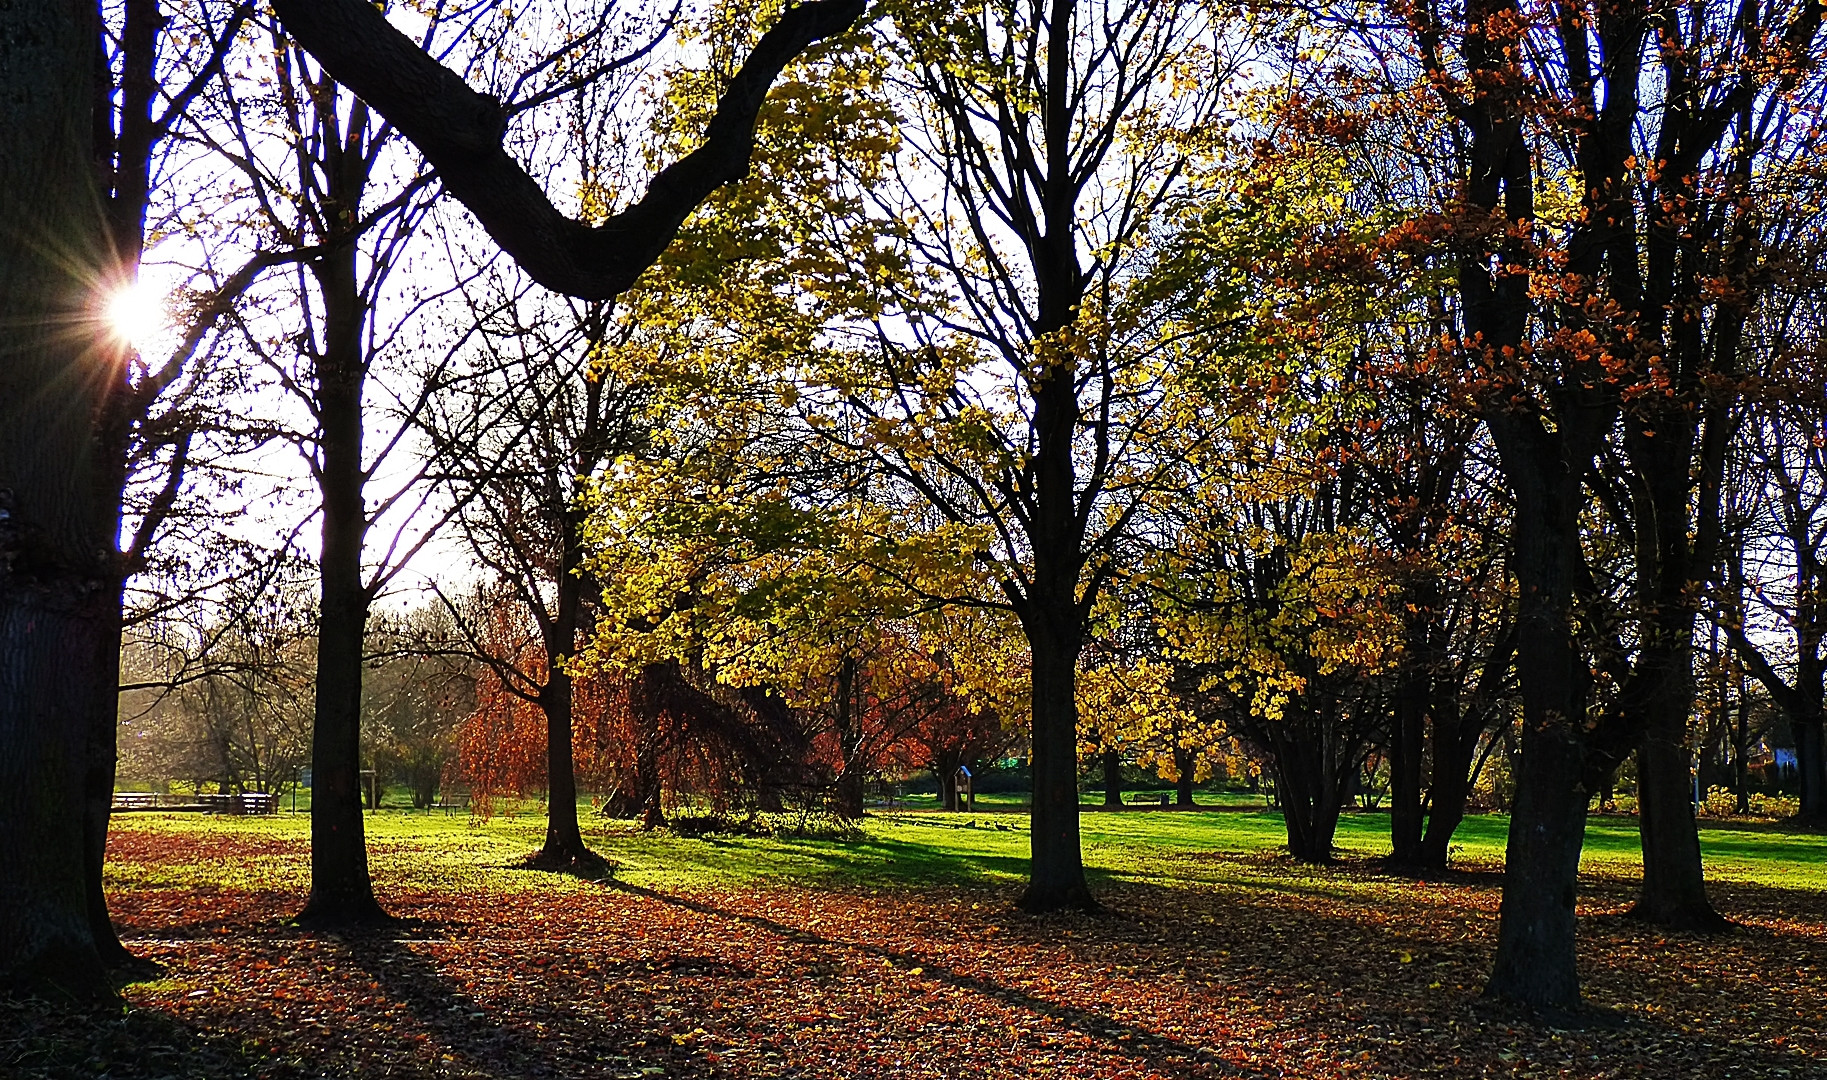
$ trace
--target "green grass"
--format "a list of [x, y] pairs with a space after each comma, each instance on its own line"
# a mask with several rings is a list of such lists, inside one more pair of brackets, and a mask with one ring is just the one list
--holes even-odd
[[[588, 842], [621, 865], [617, 877], [633, 885], [676, 890], [708, 885], [787, 881], [855, 887], [925, 884], [968, 885], [1016, 882], [1025, 875], [1028, 846], [1027, 821], [1012, 799], [980, 799], [977, 815], [909, 809], [871, 815], [857, 834], [808, 837], [729, 836], [685, 837], [585, 815]], [[283, 813], [269, 818], [236, 818], [181, 814], [121, 814], [114, 825], [123, 840], [160, 838], [196, 852], [196, 859], [134, 860], [130, 842], [109, 865], [116, 886], [245, 888], [302, 892], [308, 884], [308, 816]], [[1231, 808], [1204, 812], [1087, 810], [1080, 818], [1086, 866], [1095, 879], [1123, 878], [1164, 884], [1213, 882], [1239, 872], [1235, 864], [1203, 857], [1216, 853], [1264, 857], [1280, 851], [1286, 839], [1279, 814], [1232, 800]], [[510, 815], [479, 821], [463, 815], [391, 810], [365, 814], [372, 869], [380, 882], [434, 891], [471, 885], [503, 890], [550, 886], [551, 878], [515, 869], [514, 862], [540, 844], [544, 813], [531, 804]], [[1708, 822], [1700, 830], [1709, 879], [1827, 891], [1827, 836], [1767, 825]], [[1635, 819], [1606, 817], [1589, 824], [1582, 868], [1591, 873], [1629, 877], [1641, 872]], [[1473, 815], [1457, 831], [1455, 857], [1463, 866], [1501, 867], [1508, 823], [1504, 815]], [[1350, 812], [1340, 822], [1336, 846], [1344, 858], [1370, 859], [1389, 852], [1387, 813]]]

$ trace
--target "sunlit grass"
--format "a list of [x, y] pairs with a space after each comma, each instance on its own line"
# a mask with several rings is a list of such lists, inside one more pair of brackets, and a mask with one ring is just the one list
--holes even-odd
[[[911, 809], [872, 814], [855, 836], [683, 836], [585, 814], [588, 843], [618, 864], [617, 879], [640, 887], [668, 889], [789, 882], [866, 888], [912, 885], [992, 886], [1018, 883], [1025, 874], [1029, 843], [1025, 813], [981, 802], [977, 815]], [[170, 814], [118, 815], [108, 883], [117, 888], [211, 888], [304, 893], [309, 881], [309, 815], [285, 813], [263, 818]], [[1227, 810], [1086, 812], [1080, 817], [1085, 863], [1094, 880], [1126, 879], [1166, 885], [1208, 886], [1254, 878], [1252, 866], [1273, 863], [1286, 840], [1279, 814], [1242, 805]], [[481, 820], [467, 815], [390, 810], [365, 815], [371, 869], [381, 889], [518, 891], [526, 888], [577, 887], [516, 868], [516, 863], [543, 840], [543, 813], [529, 805], [512, 815]], [[1827, 836], [1756, 824], [1706, 823], [1700, 833], [1709, 880], [1827, 891]], [[1598, 817], [1588, 827], [1582, 870], [1607, 878], [1634, 878], [1641, 866], [1634, 819]], [[1484, 870], [1501, 869], [1509, 818], [1502, 815], [1473, 815], [1456, 834], [1455, 865]], [[1354, 811], [1343, 816], [1337, 837], [1341, 859], [1362, 864], [1388, 853], [1388, 815]], [[139, 843], [158, 843], [158, 857], [135, 857]], [[1330, 887], [1351, 890], [1359, 887], [1336, 879]], [[1285, 880], [1290, 868], [1279, 865], [1275, 878]]]

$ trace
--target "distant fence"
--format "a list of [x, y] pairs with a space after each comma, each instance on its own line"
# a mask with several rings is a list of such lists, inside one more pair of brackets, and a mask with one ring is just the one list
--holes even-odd
[[112, 809], [116, 812], [149, 811], [192, 812], [238, 815], [263, 815], [276, 813], [278, 798], [270, 793], [253, 792], [225, 795], [186, 795], [116, 792]]

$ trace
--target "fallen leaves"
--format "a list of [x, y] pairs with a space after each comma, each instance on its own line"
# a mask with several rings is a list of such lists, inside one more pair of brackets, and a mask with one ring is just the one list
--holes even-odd
[[[1498, 891], [1491, 874], [1425, 883], [1388, 877], [1365, 865], [1313, 870], [1267, 859], [1203, 856], [1220, 862], [1205, 888], [1117, 881], [1102, 888], [1106, 912], [1029, 918], [1012, 911], [1012, 897], [989, 889], [834, 890], [798, 884], [660, 891], [625, 885], [533, 891], [438, 891], [378, 881], [388, 908], [411, 921], [390, 934], [307, 935], [285, 922], [299, 898], [281, 891], [126, 888], [113, 898], [130, 947], [167, 967], [167, 978], [125, 990], [133, 1009], [89, 1032], [67, 1024], [0, 1053], [21, 1076], [362, 1077], [1419, 1077], [1809, 1077], [1827, 1052], [1827, 897], [1744, 885], [1715, 891], [1746, 928], [1724, 939], [1678, 938], [1624, 919], [1629, 883], [1594, 881], [1582, 907], [1582, 964], [1597, 1021], [1564, 1031], [1477, 997], [1489, 959]], [[142, 1055], [142, 1039], [165, 1049]]]

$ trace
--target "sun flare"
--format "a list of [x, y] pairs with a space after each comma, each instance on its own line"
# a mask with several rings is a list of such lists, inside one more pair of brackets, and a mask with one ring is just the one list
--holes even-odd
[[142, 351], [169, 328], [169, 318], [164, 295], [146, 281], [138, 281], [118, 288], [108, 298], [104, 307], [104, 319], [110, 333], [119, 340]]

